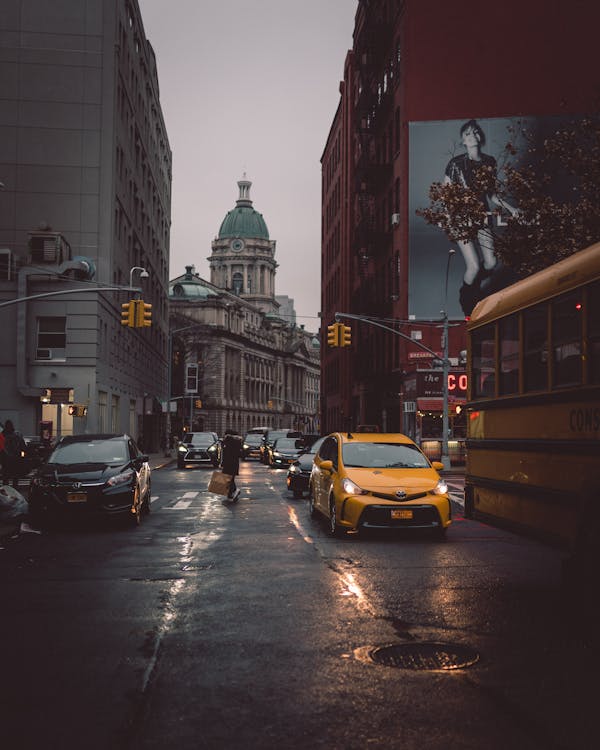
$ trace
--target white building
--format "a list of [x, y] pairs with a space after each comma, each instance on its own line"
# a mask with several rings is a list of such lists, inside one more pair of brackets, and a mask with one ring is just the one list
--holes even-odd
[[[253, 207], [250, 197], [251, 183], [244, 178], [238, 182], [239, 196], [235, 206], [224, 218], [209, 257], [211, 281], [202, 280], [191, 265], [186, 268], [186, 273], [170, 282], [170, 324], [173, 350], [172, 391], [178, 411], [173, 417], [174, 431], [179, 433], [185, 429], [213, 430], [222, 435], [227, 428], [243, 432], [255, 426], [287, 427], [315, 433], [319, 431], [319, 344], [316, 336], [295, 325], [295, 313], [289, 298], [275, 296], [276, 261], [275, 255], [276, 242], [271, 240], [263, 217]], [[285, 310], [281, 309], [279, 299], [285, 301]]]

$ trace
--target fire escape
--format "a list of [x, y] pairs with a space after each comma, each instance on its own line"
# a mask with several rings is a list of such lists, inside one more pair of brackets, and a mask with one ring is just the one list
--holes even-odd
[[390, 303], [377, 285], [381, 280], [380, 270], [391, 250], [391, 231], [386, 200], [392, 178], [390, 127], [392, 116], [392, 89], [390, 71], [391, 30], [380, 9], [371, 6], [366, 12], [363, 26], [356, 45], [357, 73], [354, 164], [355, 190], [355, 221], [353, 240], [357, 285], [355, 298], [360, 312], [381, 315], [390, 313]]

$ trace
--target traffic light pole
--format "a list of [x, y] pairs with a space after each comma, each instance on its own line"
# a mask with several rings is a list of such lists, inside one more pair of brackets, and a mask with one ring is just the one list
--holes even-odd
[[[449, 367], [450, 363], [448, 355], [448, 329], [449, 325], [447, 311], [444, 309], [442, 322], [443, 326], [443, 385], [442, 441], [441, 460], [446, 471], [451, 468], [449, 457], [448, 444], [449, 414], [449, 398], [448, 385]], [[439, 354], [422, 343], [395, 329], [381, 323], [367, 316], [335, 312], [335, 321], [341, 318], [356, 320], [381, 328], [401, 337], [420, 348], [432, 354], [437, 358]], [[446, 287], [447, 285], [447, 273], [446, 275]]]

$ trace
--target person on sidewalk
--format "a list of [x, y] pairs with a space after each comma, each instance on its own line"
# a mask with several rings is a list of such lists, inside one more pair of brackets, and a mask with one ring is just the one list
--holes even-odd
[[235, 502], [239, 499], [240, 491], [236, 486], [235, 479], [239, 472], [239, 464], [241, 453], [242, 441], [241, 436], [231, 430], [226, 430], [222, 445], [222, 452], [221, 467], [224, 474], [232, 475], [232, 478], [227, 498]]
[[19, 479], [22, 462], [22, 454], [26, 449], [26, 445], [24, 440], [20, 433], [16, 431], [11, 420], [6, 420], [2, 434], [4, 441], [4, 447], [2, 453], [2, 466], [3, 484], [8, 484], [12, 482], [13, 487], [17, 488]]

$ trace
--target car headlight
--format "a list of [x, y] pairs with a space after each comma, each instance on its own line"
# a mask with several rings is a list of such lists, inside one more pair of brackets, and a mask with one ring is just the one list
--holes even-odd
[[347, 494], [360, 495], [368, 494], [367, 491], [361, 488], [348, 478], [347, 477], [342, 480], [342, 488]]
[[437, 484], [432, 491], [435, 494], [440, 495], [444, 495], [448, 493], [448, 486], [444, 479], [440, 479]]
[[51, 482], [49, 478], [45, 477], [33, 477], [31, 483], [33, 486], [42, 487], [46, 487], [50, 486]]
[[292, 464], [289, 469], [290, 472], [293, 473], [299, 473], [302, 471], [301, 470], [300, 466], [296, 464]]
[[208, 449], [209, 452], [215, 452], [217, 450], [217, 446], [213, 444]]
[[106, 486], [110, 487], [126, 483], [131, 481], [135, 473], [131, 470], [127, 471], [114, 476], [107, 480]]
[[248, 450], [250, 446], [248, 444], [244, 443], [242, 447], [243, 447], [244, 450]]
[[282, 457], [280, 453], [276, 451], [273, 452], [273, 457], [276, 458], [280, 458]]
[[180, 445], [178, 449], [179, 452], [187, 452], [187, 448], [184, 446]]

